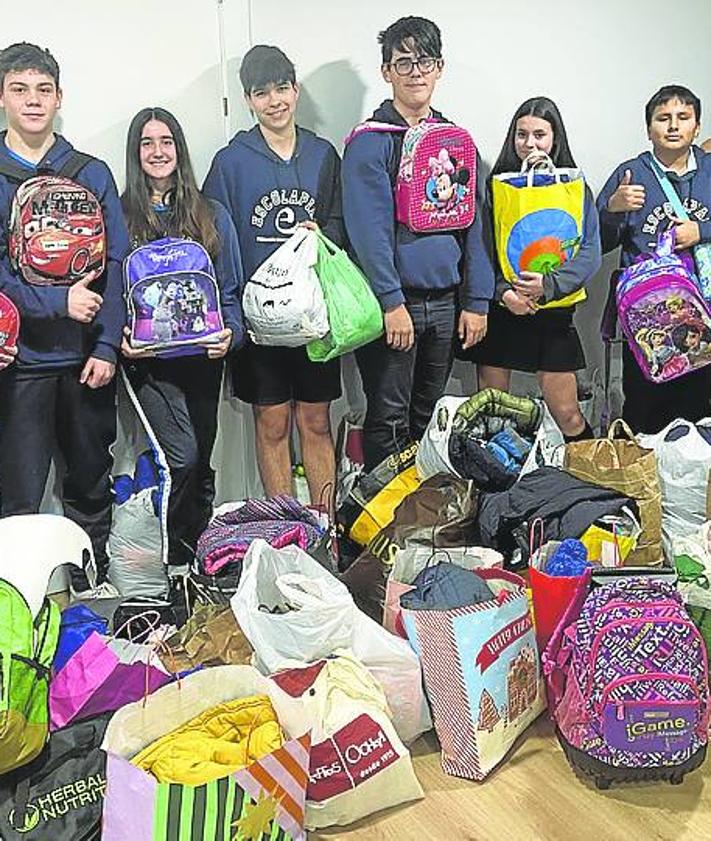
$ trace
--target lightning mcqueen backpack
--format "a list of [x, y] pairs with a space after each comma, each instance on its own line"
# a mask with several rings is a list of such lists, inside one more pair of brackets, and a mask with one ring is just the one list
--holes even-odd
[[395, 203], [397, 220], [416, 233], [448, 231], [466, 228], [472, 224], [475, 214], [476, 172], [476, 145], [466, 130], [447, 122], [427, 120], [413, 126], [407, 127], [376, 121], [367, 121], [356, 126], [346, 140], [346, 145], [365, 131], [403, 133], [402, 149], [395, 179]]
[[703, 639], [687, 614], [680, 593], [668, 583], [641, 575], [617, 580], [593, 590], [583, 602], [578, 618], [568, 621], [576, 612], [573, 605], [559, 626], [543, 654], [551, 715], [556, 725], [558, 738], [572, 766], [593, 778], [598, 788], [608, 788], [613, 781], [666, 780], [674, 784], [681, 783], [686, 773], [700, 766], [705, 758], [709, 723], [709, 698], [707, 658]]
[[0, 173], [12, 182], [19, 183], [11, 206], [8, 237], [9, 245], [8, 251], [11, 265], [28, 283], [41, 286], [69, 286], [82, 279], [92, 272], [103, 273], [106, 262], [106, 243], [105, 228], [101, 204], [91, 190], [75, 181], [79, 173], [94, 158], [83, 153], [73, 152], [66, 163], [55, 172], [39, 171], [35, 176], [22, 166], [4, 162], [0, 166]]

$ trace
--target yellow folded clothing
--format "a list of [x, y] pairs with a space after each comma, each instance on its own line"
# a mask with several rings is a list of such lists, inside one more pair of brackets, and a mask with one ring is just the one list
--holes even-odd
[[140, 768], [152, 774], [159, 782], [199, 786], [228, 775], [281, 748], [285, 740], [269, 697], [265, 695], [256, 695], [227, 702], [213, 707], [157, 740], [137, 754], [131, 761]]

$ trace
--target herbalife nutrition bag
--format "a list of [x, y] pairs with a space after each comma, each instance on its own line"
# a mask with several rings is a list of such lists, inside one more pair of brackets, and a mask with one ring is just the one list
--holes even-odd
[[106, 756], [100, 747], [110, 714], [90, 720], [74, 724], [52, 734], [43, 752], [31, 763], [9, 774], [0, 777], [0, 838], [6, 841], [97, 841], [101, 835], [101, 818], [106, 781]]

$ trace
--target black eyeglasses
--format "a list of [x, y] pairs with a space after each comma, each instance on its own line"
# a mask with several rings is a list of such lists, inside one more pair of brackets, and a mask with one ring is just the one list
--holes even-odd
[[400, 58], [393, 62], [391, 62], [389, 66], [394, 69], [398, 76], [407, 76], [412, 74], [415, 66], [417, 66], [421, 74], [425, 75], [433, 71], [438, 64], [440, 59], [428, 56], [422, 56], [414, 60], [407, 57]]

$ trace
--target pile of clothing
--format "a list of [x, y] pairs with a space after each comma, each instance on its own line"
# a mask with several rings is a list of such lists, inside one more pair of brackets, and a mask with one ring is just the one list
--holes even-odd
[[203, 573], [209, 575], [238, 572], [243, 558], [254, 539], [261, 538], [277, 549], [294, 544], [305, 550], [313, 549], [324, 536], [325, 530], [314, 513], [290, 496], [280, 495], [265, 500], [249, 499], [241, 506], [215, 517], [199, 539], [197, 549], [197, 563]]

